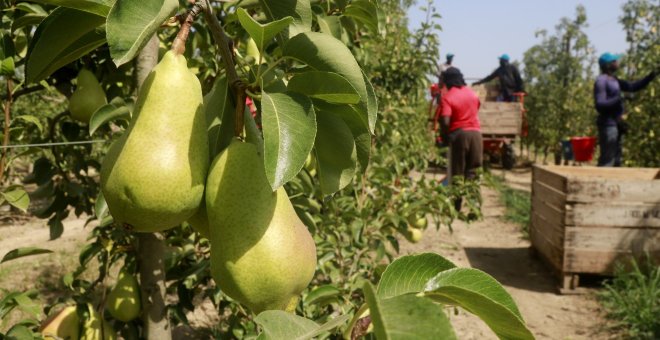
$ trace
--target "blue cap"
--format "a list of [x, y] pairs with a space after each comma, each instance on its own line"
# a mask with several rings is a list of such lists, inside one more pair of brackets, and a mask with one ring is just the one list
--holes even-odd
[[499, 59], [509, 61], [510, 59], [509, 55], [507, 54], [502, 54], [499, 58]]
[[454, 56], [454, 54], [452, 53], [447, 53], [446, 57], [447, 59], [455, 57]]
[[603, 66], [613, 62], [616, 61], [621, 58], [622, 55], [618, 54], [614, 54], [607, 52], [601, 55], [598, 60], [600, 66]]

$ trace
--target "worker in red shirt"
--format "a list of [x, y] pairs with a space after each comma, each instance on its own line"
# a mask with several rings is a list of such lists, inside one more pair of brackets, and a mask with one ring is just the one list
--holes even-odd
[[[470, 87], [466, 86], [463, 76], [458, 68], [453, 67], [446, 70], [443, 74], [443, 79], [447, 89], [441, 100], [441, 109], [439, 110], [442, 139], [449, 145], [451, 156], [449, 170], [453, 180], [457, 176], [461, 176], [466, 179], [474, 179], [478, 168], [482, 167], [482, 139], [478, 114], [480, 104], [478, 96]], [[460, 210], [462, 200], [458, 199], [455, 203], [456, 209]]]

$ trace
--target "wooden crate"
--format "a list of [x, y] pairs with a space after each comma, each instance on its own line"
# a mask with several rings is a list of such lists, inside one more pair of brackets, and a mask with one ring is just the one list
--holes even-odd
[[617, 262], [626, 260], [632, 257], [642, 258], [648, 253], [653, 261], [660, 265], [660, 170], [656, 168], [618, 168], [535, 166], [533, 170], [532, 189], [532, 209], [530, 234], [533, 250], [550, 265], [560, 278], [560, 292], [565, 293], [576, 292], [579, 282], [579, 274], [611, 275]]
[[482, 102], [479, 112], [479, 118], [481, 126], [481, 131], [484, 136], [489, 135], [520, 135], [522, 124], [521, 104], [515, 102], [511, 103], [507, 102]]

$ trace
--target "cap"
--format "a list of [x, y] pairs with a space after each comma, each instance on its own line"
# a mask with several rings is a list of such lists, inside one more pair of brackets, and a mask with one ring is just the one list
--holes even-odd
[[507, 54], [501, 54], [503, 55], [499, 56], [499, 59], [509, 61], [510, 59], [509, 55]]
[[446, 57], [447, 59], [455, 57], [454, 56], [454, 54], [452, 53], [447, 53]]
[[622, 54], [611, 54], [613, 53], [606, 52], [601, 55], [598, 60], [600, 66], [603, 66], [615, 61], [621, 58]]

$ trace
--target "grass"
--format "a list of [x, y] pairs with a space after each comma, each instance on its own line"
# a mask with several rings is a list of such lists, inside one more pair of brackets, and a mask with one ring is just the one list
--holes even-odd
[[632, 265], [627, 269], [620, 265], [616, 270], [615, 277], [604, 284], [604, 290], [598, 296], [607, 313], [608, 318], [616, 321], [614, 328], [620, 330], [630, 339], [660, 339], [660, 268], [647, 259], [641, 265], [632, 260]]
[[490, 175], [486, 176], [486, 183], [497, 190], [500, 194], [500, 199], [505, 208], [505, 213], [501, 218], [505, 221], [519, 225], [525, 238], [529, 237], [529, 227], [531, 216], [531, 193], [522, 190], [514, 189], [505, 184], [504, 180], [501, 177]]

